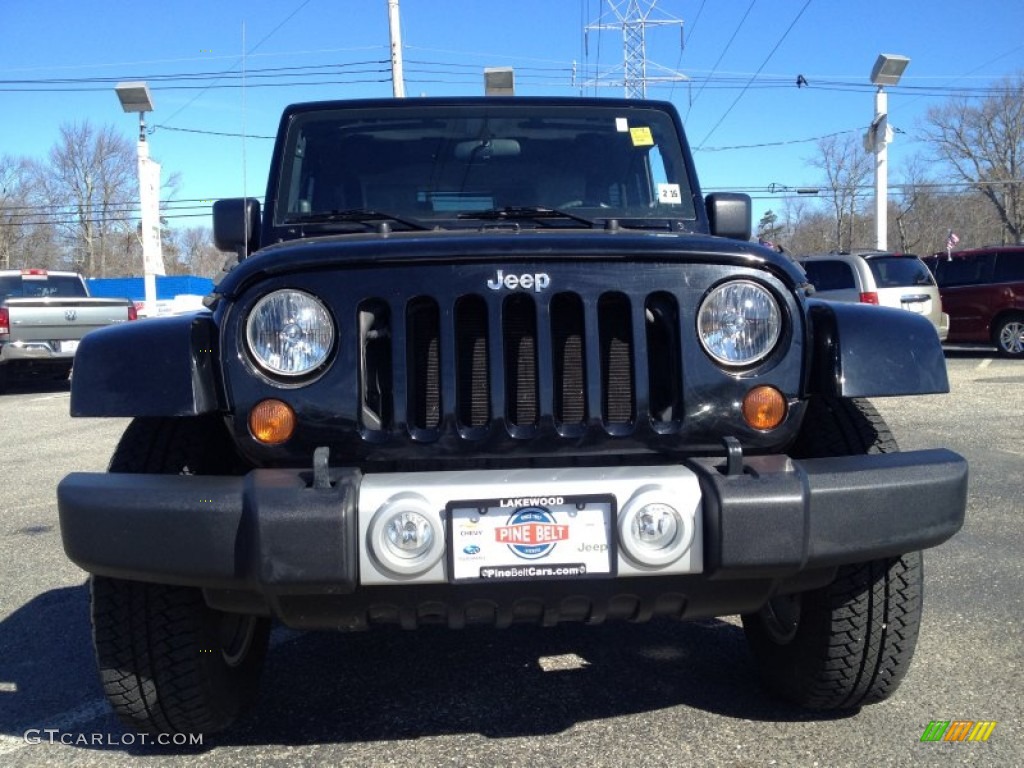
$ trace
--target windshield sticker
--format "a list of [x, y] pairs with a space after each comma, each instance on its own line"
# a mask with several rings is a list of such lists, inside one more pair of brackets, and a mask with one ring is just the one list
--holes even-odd
[[623, 117], [617, 117], [616, 120], [616, 130], [619, 132], [626, 132], [629, 130], [627, 118]]
[[680, 205], [682, 202], [680, 188], [679, 184], [669, 183], [659, 183], [657, 186], [659, 203], [674, 205]]
[[633, 146], [637, 147], [648, 146], [653, 146], [654, 142], [650, 127], [645, 126], [635, 127], [630, 128], [630, 132]]

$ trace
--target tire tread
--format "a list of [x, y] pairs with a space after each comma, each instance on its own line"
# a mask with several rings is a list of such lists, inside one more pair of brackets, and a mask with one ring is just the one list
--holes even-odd
[[[794, 704], [814, 709], [849, 709], [885, 700], [896, 690], [909, 668], [918, 638], [923, 598], [923, 560], [920, 552], [910, 552], [901, 556], [840, 567], [831, 585], [801, 594], [801, 618], [794, 637], [787, 643], [776, 642], [759, 613], [743, 616], [744, 630], [763, 679], [769, 688]], [[794, 459], [895, 452], [899, 446], [878, 411], [867, 400], [819, 397], [811, 400], [805, 414], [804, 425], [790, 452]]]
[[[114, 711], [125, 724], [144, 733], [207, 733], [225, 729], [254, 701], [269, 632], [269, 621], [258, 620], [250, 653], [237, 667], [227, 667], [217, 641], [217, 614], [207, 607], [198, 588], [138, 582], [98, 576], [91, 577], [91, 601], [93, 642], [103, 690]], [[240, 463], [222, 423], [211, 417], [190, 418], [137, 418], [130, 423], [110, 460], [110, 472], [178, 474], [228, 473]]]

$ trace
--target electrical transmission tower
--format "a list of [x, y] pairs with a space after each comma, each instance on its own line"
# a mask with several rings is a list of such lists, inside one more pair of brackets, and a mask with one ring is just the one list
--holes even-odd
[[[648, 61], [646, 49], [646, 33], [648, 27], [677, 26], [680, 31], [680, 53], [683, 48], [683, 20], [665, 15], [660, 18], [653, 18], [657, 0], [607, 0], [611, 12], [603, 15], [595, 22], [588, 24], [585, 30], [586, 54], [589, 60], [589, 33], [593, 30], [621, 30], [623, 41], [623, 64], [603, 73], [596, 70], [600, 62], [595, 65], [595, 76], [584, 84], [591, 86], [623, 86], [626, 98], [645, 98], [648, 83], [660, 83], [688, 80], [685, 75]], [[653, 75], [648, 72], [648, 66], [660, 74]]]

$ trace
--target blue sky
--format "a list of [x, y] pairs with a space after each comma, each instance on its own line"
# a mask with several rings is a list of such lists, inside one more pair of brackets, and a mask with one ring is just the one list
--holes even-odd
[[[0, 1], [0, 153], [43, 158], [56, 140], [61, 121], [80, 120], [113, 124], [134, 140], [137, 118], [122, 112], [112, 87], [117, 80], [148, 79], [157, 109], [147, 116], [152, 153], [167, 173], [181, 173], [180, 199], [204, 200], [264, 192], [272, 141], [281, 110], [288, 103], [315, 99], [390, 96], [387, 0], [169, 0], [159, 3], [117, 0]], [[923, 114], [959, 89], [974, 93], [1024, 69], [1024, 1], [889, 0], [659, 0], [651, 19], [682, 19], [686, 25], [649, 28], [647, 38], [649, 74], [660, 73], [656, 65], [688, 75], [694, 80], [648, 88], [648, 97], [672, 100], [683, 115], [704, 188], [752, 190], [756, 220], [767, 209], [781, 210], [782, 199], [766, 190], [816, 185], [821, 172], [809, 166], [817, 137], [846, 132], [859, 138], [872, 119], [874, 98], [867, 78], [879, 52], [903, 54], [912, 60], [899, 86], [889, 89], [890, 124], [901, 131], [890, 148], [890, 183], [897, 183], [909, 158], [928, 149], [918, 138]], [[622, 63], [622, 34], [606, 30], [582, 33], [587, 22], [614, 20], [606, 0], [400, 0], [407, 95], [480, 95], [485, 66], [515, 66], [519, 94], [622, 96], [622, 87], [584, 87], [595, 71], [608, 73]], [[208, 89], [176, 90], [166, 86], [209, 85], [211, 80], [157, 80], [165, 76], [240, 70], [243, 47], [249, 87], [243, 92], [229, 76]], [[181, 206], [175, 212], [199, 214], [194, 218], [171, 218], [171, 226], [209, 225], [205, 211]], [[283, 70], [289, 67], [322, 67], [321, 84], [311, 84], [310, 69]], [[195, 130], [250, 135], [244, 146], [241, 138], [189, 132]], [[91, 82], [40, 83], [59, 78], [91, 78]], [[257, 87], [286, 80], [300, 85]], [[95, 90], [55, 92], [54, 87]], [[802, 73], [809, 87], [794, 85]]]

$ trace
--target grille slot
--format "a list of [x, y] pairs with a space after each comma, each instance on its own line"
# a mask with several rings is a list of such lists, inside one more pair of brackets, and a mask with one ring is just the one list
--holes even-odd
[[533, 300], [523, 294], [505, 299], [502, 323], [506, 402], [506, 416], [509, 424], [517, 426], [534, 426], [538, 421], [537, 323]]
[[391, 429], [393, 421], [393, 387], [391, 321], [390, 309], [384, 301], [374, 299], [361, 302], [358, 311], [358, 324], [360, 343], [360, 383], [361, 423], [363, 427], [370, 430], [381, 431]]
[[488, 358], [489, 352], [487, 306], [480, 296], [464, 296], [456, 302], [455, 316], [456, 320], [456, 362], [457, 370], [456, 395], [458, 406], [458, 420], [461, 425], [471, 427], [484, 427], [490, 422], [490, 382]]
[[608, 293], [601, 296], [598, 303], [598, 310], [602, 403], [602, 417], [606, 425], [627, 425], [633, 422], [635, 406], [635, 390], [633, 363], [631, 308], [628, 297], [620, 293]]
[[437, 303], [433, 299], [420, 297], [408, 302], [406, 314], [408, 398], [409, 398], [408, 419], [411, 427], [418, 430], [437, 430], [441, 422], [441, 391], [440, 314]]
[[677, 424], [681, 421], [682, 391], [681, 350], [679, 331], [680, 326], [678, 305], [674, 296], [666, 293], [656, 293], [648, 297], [645, 304], [645, 319], [650, 416], [653, 422], [663, 424]]
[[584, 312], [582, 300], [576, 294], [560, 293], [552, 298], [550, 306], [550, 322], [552, 335], [554, 416], [557, 423], [568, 426], [583, 426], [586, 414], [586, 398], [585, 375], [586, 366], [584, 336]]

